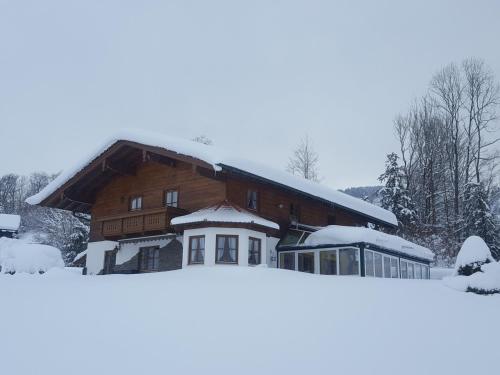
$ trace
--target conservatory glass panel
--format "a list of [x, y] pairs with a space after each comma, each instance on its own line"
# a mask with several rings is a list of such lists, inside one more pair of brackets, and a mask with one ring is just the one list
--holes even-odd
[[374, 253], [374, 257], [375, 273], [375, 277], [383, 277], [383, 268], [382, 255], [378, 253]]
[[408, 263], [408, 278], [410, 279], [414, 279], [414, 267], [413, 263]]
[[291, 252], [287, 252], [289, 253], [280, 253], [280, 268], [283, 269], [291, 270], [295, 270], [295, 253]]
[[320, 254], [320, 274], [327, 275], [336, 275], [337, 273], [337, 251], [335, 250], [330, 250], [328, 251], [321, 251]]
[[403, 261], [401, 261], [401, 277], [402, 279], [406, 279], [408, 278], [407, 267], [407, 262]]
[[359, 250], [352, 248], [345, 249], [339, 249], [339, 275], [359, 275]]
[[365, 253], [365, 275], [369, 277], [373, 277], [374, 275], [373, 253], [374, 252], [366, 250]]
[[298, 271], [303, 272], [312, 273], [316, 272], [314, 270], [314, 252], [305, 252], [301, 253], [298, 253]]
[[384, 277], [386, 278], [390, 278], [391, 276], [391, 258], [387, 256], [384, 256]]
[[396, 258], [391, 258], [391, 277], [393, 278], [397, 278], [399, 277], [398, 266], [398, 259]]

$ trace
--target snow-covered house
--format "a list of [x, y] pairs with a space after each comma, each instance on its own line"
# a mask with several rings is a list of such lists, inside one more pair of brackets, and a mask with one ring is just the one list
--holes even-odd
[[16, 236], [19, 230], [20, 226], [21, 219], [19, 215], [5, 214], [0, 214], [0, 237], [5, 237], [12, 238]]
[[[27, 199], [28, 203], [91, 214], [90, 240], [86, 254], [86, 266], [88, 274], [109, 273], [132, 273], [170, 270], [190, 266], [221, 264], [245, 266], [263, 264], [272, 267], [290, 268], [310, 272], [323, 273], [320, 265], [314, 268], [299, 266], [307, 257], [303, 251], [309, 246], [320, 248], [321, 244], [305, 242], [305, 235], [329, 226], [373, 228], [393, 232], [397, 226], [397, 220], [391, 212], [343, 193], [256, 162], [234, 157], [216, 147], [142, 131], [127, 131], [109, 140], [56, 179], [38, 194]], [[385, 246], [365, 240], [354, 243], [334, 242], [328, 237], [323, 245], [350, 248], [357, 245], [359, 276], [367, 273], [361, 265], [372, 246], [377, 253], [429, 265], [430, 254], [405, 251], [409, 243], [393, 249], [394, 241]], [[340, 271], [349, 258], [340, 251], [338, 265]], [[294, 268], [284, 258], [291, 258], [294, 253]], [[318, 264], [313, 251], [314, 264]]]

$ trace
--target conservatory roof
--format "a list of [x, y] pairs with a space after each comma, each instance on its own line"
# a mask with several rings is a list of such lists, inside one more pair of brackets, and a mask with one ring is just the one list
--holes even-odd
[[304, 246], [341, 245], [345, 245], [359, 243], [364, 243], [373, 245], [377, 247], [389, 250], [408, 256], [424, 259], [431, 261], [435, 258], [432, 251], [424, 247], [406, 240], [398, 236], [389, 234], [363, 227], [354, 227], [331, 225], [310, 234], [304, 242]]

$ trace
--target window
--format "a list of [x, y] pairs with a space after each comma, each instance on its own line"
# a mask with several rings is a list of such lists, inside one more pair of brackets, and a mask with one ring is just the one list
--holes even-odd
[[374, 266], [373, 261], [374, 255], [372, 251], [366, 250], [365, 251], [365, 275], [369, 277], [373, 277], [374, 275]]
[[140, 264], [139, 269], [141, 272], [148, 271], [159, 271], [159, 246], [149, 247], [140, 248]]
[[255, 191], [249, 190], [247, 193], [247, 208], [253, 210], [257, 210], [258, 208], [258, 195], [257, 191]]
[[178, 191], [176, 190], [169, 190], [165, 192], [165, 206], [170, 207], [178, 207]]
[[429, 266], [425, 265], [423, 266], [422, 267], [423, 279], [428, 279], [430, 278], [429, 271]]
[[418, 279], [422, 279], [422, 268], [420, 264], [415, 264], [415, 278]]
[[261, 263], [261, 240], [256, 238], [250, 237], [249, 236], [248, 264], [251, 265], [257, 265]]
[[293, 252], [289, 252], [283, 253], [282, 251], [279, 256], [279, 265], [281, 269], [294, 270], [295, 270], [295, 253]]
[[374, 253], [374, 261], [375, 277], [383, 277], [383, 272], [382, 255], [378, 253]]
[[414, 279], [414, 267], [413, 263], [409, 263], [408, 261], [408, 278], [410, 279]]
[[384, 278], [391, 278], [391, 258], [387, 256], [384, 256], [383, 260], [384, 268]]
[[130, 207], [129, 207], [131, 211], [137, 210], [141, 210], [142, 208], [142, 196], [135, 196], [137, 197], [132, 197], [130, 200]]
[[399, 277], [398, 266], [398, 259], [396, 258], [391, 258], [391, 277], [393, 278], [397, 278]]
[[204, 264], [205, 242], [205, 236], [190, 236], [189, 239], [189, 255], [188, 264]]
[[336, 275], [337, 273], [337, 251], [335, 250], [329, 250], [327, 251], [321, 251], [320, 254], [320, 274], [327, 275]]
[[401, 277], [402, 279], [406, 279], [408, 278], [408, 274], [407, 265], [408, 265], [406, 261], [401, 261]]
[[114, 268], [116, 261], [116, 251], [114, 250], [109, 250], [111, 251], [106, 251], [104, 254], [104, 263], [103, 274], [112, 274], [114, 270]]
[[348, 248], [344, 249], [339, 249], [339, 275], [359, 275], [359, 250], [352, 248]]
[[298, 271], [303, 272], [312, 273], [316, 272], [314, 270], [314, 252], [302, 252], [298, 253]]
[[223, 264], [238, 264], [238, 236], [228, 235], [216, 235], [216, 263]]

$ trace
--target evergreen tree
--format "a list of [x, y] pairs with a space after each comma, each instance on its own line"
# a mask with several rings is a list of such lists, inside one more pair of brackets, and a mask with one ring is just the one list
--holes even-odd
[[491, 250], [493, 256], [498, 260], [500, 256], [500, 241], [499, 234], [500, 226], [488, 203], [488, 195], [483, 183], [471, 182], [465, 185], [464, 199], [463, 220], [463, 233], [465, 237], [476, 235], [482, 238]]
[[380, 191], [381, 203], [382, 207], [391, 211], [396, 215], [398, 222], [400, 232], [407, 233], [416, 223], [417, 216], [413, 202], [405, 185], [405, 178], [402, 169], [398, 164], [398, 157], [395, 153], [387, 154], [386, 167], [385, 172], [379, 177], [379, 181], [385, 185]]

